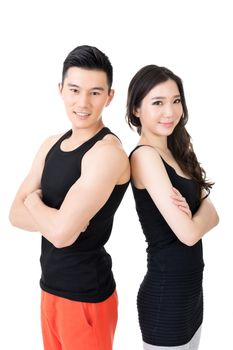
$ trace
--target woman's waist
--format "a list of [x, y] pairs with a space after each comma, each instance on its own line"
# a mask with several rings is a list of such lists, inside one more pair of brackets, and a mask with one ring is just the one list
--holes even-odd
[[165, 272], [163, 271], [174, 273], [172, 272], [182, 273], [196, 271], [202, 271], [204, 267], [204, 263], [202, 251], [201, 247], [197, 249], [186, 249], [184, 246], [184, 249], [171, 249], [173, 248], [165, 249], [152, 249], [148, 251], [147, 260], [147, 264], [148, 270], [154, 271], [158, 271]]

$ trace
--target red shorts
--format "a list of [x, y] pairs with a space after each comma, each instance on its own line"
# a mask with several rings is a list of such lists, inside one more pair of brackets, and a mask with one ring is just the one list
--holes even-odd
[[47, 292], [42, 291], [41, 310], [41, 317], [44, 346], [44, 350], [112, 350], [113, 339], [117, 322], [117, 317], [118, 299], [116, 291], [105, 301], [97, 303], [90, 303], [73, 301], [47, 293]]

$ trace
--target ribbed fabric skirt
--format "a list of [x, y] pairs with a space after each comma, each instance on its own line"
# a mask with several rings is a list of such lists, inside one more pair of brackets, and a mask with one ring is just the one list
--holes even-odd
[[142, 333], [143, 341], [151, 345], [164, 346], [178, 346], [188, 343], [202, 323], [203, 315], [203, 303], [202, 278], [203, 268], [197, 271], [173, 272], [163, 272], [152, 270], [148, 271], [139, 289], [137, 301], [140, 329]]

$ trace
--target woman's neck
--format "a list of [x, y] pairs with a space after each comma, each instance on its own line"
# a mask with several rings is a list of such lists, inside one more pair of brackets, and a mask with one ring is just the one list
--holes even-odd
[[167, 136], [164, 136], [158, 137], [154, 135], [144, 135], [142, 134], [140, 138], [139, 144], [146, 144], [151, 146], [161, 151], [166, 153], [170, 152], [168, 148], [167, 141]]

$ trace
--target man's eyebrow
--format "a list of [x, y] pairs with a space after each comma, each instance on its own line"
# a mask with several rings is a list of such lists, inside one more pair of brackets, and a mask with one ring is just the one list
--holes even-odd
[[66, 84], [70, 87], [73, 87], [80, 88], [78, 85], [71, 83]]
[[97, 87], [99, 86], [95, 87], [94, 87], [89, 90], [95, 90], [104, 91], [104, 88], [102, 87]]
[[[99, 86], [95, 86], [90, 89], [91, 90], [95, 90], [104, 91], [104, 88]], [[73, 83], [68, 83], [67, 85], [70, 87], [80, 88], [81, 87]]]

